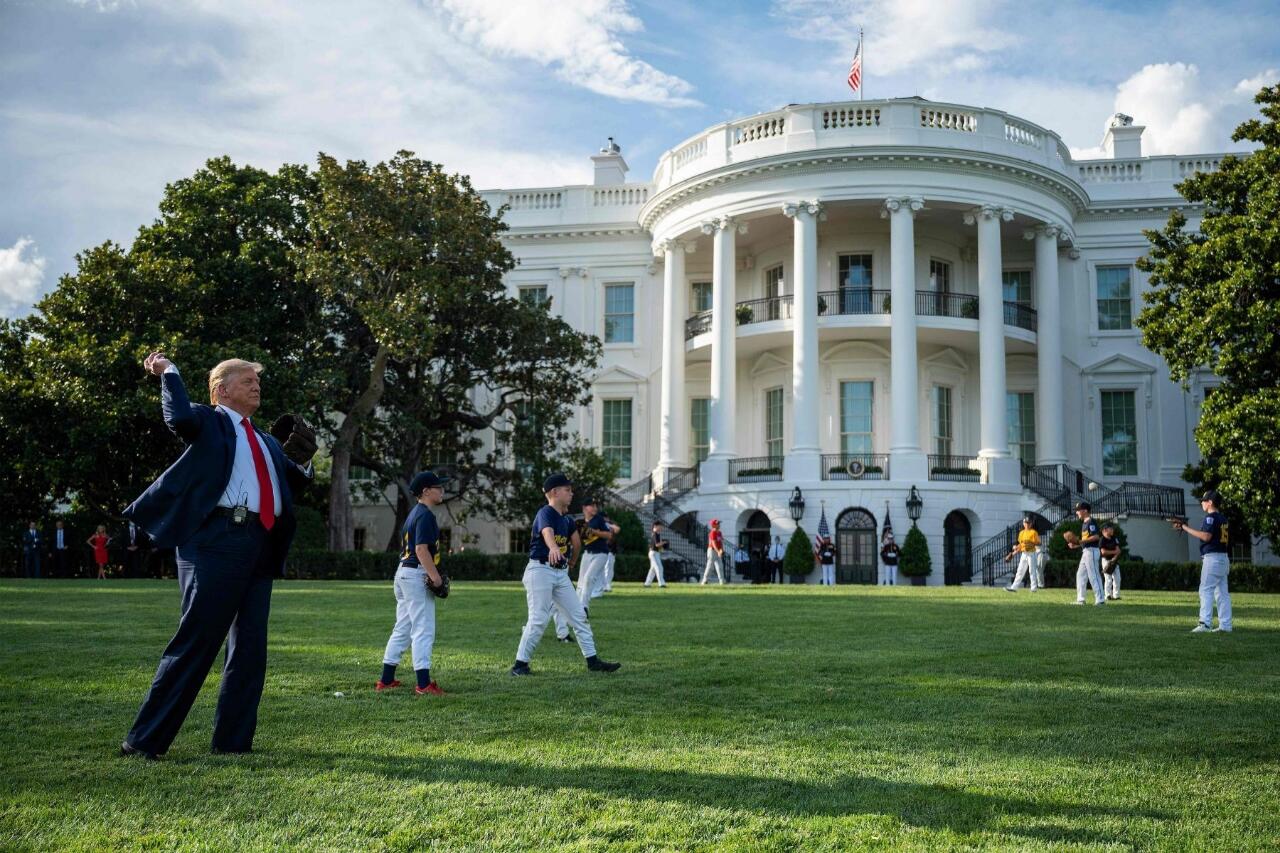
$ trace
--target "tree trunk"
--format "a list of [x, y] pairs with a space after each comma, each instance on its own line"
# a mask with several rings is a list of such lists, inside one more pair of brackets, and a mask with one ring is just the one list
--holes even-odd
[[384, 345], [379, 344], [371, 369], [367, 387], [359, 396], [345, 416], [331, 451], [332, 463], [332, 480], [329, 498], [328, 521], [329, 546], [332, 551], [351, 551], [353, 547], [353, 514], [349, 475], [352, 449], [361, 425], [380, 403], [385, 387], [385, 371], [389, 353]]

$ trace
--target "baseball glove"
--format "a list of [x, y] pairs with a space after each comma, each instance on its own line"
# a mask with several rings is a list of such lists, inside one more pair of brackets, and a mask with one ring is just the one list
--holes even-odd
[[433, 585], [428, 577], [426, 584], [428, 590], [435, 598], [444, 599], [448, 597], [450, 590], [450, 578], [443, 570], [437, 569], [441, 581], [439, 585]]
[[1079, 544], [1079, 536], [1075, 532], [1068, 530], [1063, 533], [1064, 540], [1070, 545], [1075, 545]]
[[317, 449], [315, 433], [300, 416], [293, 414], [285, 414], [278, 418], [271, 427], [270, 434], [279, 441], [286, 456], [299, 465], [304, 466], [310, 462]]

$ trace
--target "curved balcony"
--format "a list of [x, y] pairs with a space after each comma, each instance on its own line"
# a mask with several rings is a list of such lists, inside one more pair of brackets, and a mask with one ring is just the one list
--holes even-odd
[[[866, 288], [843, 288], [835, 291], [823, 291], [818, 294], [818, 318], [855, 315], [890, 315], [892, 311], [891, 291]], [[915, 291], [915, 312], [917, 316], [960, 318], [977, 320], [979, 316], [979, 301], [977, 296], [970, 294]], [[790, 320], [793, 316], [793, 296], [789, 295], [736, 302], [735, 315], [738, 326], [780, 320]], [[1003, 304], [1005, 325], [1033, 332], [1038, 330], [1037, 310], [1023, 303], [1006, 300]], [[686, 319], [685, 337], [686, 342], [711, 331], [712, 311], [701, 311]]]

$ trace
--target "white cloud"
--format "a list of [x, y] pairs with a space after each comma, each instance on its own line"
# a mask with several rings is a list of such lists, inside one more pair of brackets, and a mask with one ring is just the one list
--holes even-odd
[[622, 0], [437, 0], [439, 6], [451, 15], [456, 30], [493, 55], [528, 59], [553, 69], [560, 78], [572, 84], [609, 97], [668, 106], [697, 106], [697, 100], [687, 97], [693, 88], [687, 81], [661, 71], [646, 62], [630, 55], [619, 34], [641, 32], [643, 25]]
[[19, 237], [11, 248], [0, 249], [0, 315], [14, 317], [28, 313], [32, 305], [40, 293], [45, 274], [46, 261], [39, 253], [30, 237]]
[[1280, 70], [1274, 69], [1269, 69], [1252, 77], [1241, 80], [1234, 89], [1234, 93], [1250, 100], [1263, 88], [1280, 84]]

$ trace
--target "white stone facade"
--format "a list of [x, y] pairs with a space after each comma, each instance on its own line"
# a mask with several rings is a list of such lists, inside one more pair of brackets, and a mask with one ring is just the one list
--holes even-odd
[[[824, 507], [832, 529], [845, 508], [863, 508], [881, 525], [887, 504], [899, 539], [909, 523], [904, 501], [914, 485], [924, 502], [919, 524], [931, 543], [934, 585], [945, 581], [944, 518], [958, 510], [975, 546], [1045, 501], [1026, 489], [1011, 438], [1025, 441], [1035, 464], [1066, 463], [1109, 490], [1134, 481], [1183, 488], [1180, 473], [1198, 455], [1192, 433], [1210, 376], [1183, 392], [1132, 326], [1148, 283], [1133, 264], [1148, 248], [1141, 230], [1161, 227], [1174, 207], [1196, 217], [1173, 185], [1194, 171], [1216, 168], [1217, 155], [1141, 157], [1139, 128], [1117, 116], [1103, 142], [1112, 159], [1076, 162], [1056, 133], [998, 111], [909, 99], [795, 106], [719, 125], [680, 143], [661, 156], [651, 182], [626, 182], [623, 155], [612, 144], [596, 156], [593, 185], [486, 191], [492, 207], [507, 206], [508, 246], [520, 263], [508, 277], [510, 289], [544, 288], [554, 311], [577, 329], [606, 341], [592, 404], [577, 414], [577, 430], [603, 448], [609, 406], [611, 451], [628, 463], [628, 482], [652, 474], [657, 485], [693, 466], [705, 446], [698, 487], [681, 498], [680, 510], [722, 519], [730, 539], [756, 509], [785, 541], [795, 526], [786, 504], [798, 485], [806, 502], [802, 526], [812, 535]], [[1139, 535], [1152, 555], [1191, 551], [1153, 533]], [[506, 530], [474, 528], [484, 550], [507, 550]], [[936, 479], [939, 471], [969, 468], [969, 483]], [[867, 470], [856, 480], [843, 473], [855, 458]], [[705, 405], [706, 432], [693, 425]], [[619, 428], [629, 404], [629, 435]]]

